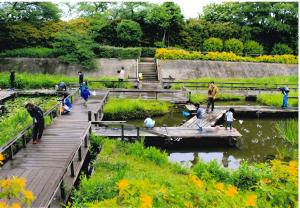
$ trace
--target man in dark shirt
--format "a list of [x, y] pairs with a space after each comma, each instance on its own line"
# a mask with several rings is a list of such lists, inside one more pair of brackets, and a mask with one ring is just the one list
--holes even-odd
[[83, 82], [84, 78], [84, 74], [80, 71], [78, 72], [79, 80], [79, 84], [80, 86]]
[[12, 71], [10, 73], [10, 83], [11, 89], [14, 89], [15, 87], [15, 73], [16, 72]]
[[33, 137], [32, 135], [33, 140], [33, 144], [37, 144], [41, 139], [43, 133], [45, 122], [43, 112], [39, 107], [31, 103], [27, 103], [25, 106], [25, 107], [30, 115], [33, 119]]

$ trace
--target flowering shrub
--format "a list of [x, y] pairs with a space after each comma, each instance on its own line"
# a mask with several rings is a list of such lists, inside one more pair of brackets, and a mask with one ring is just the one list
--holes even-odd
[[298, 64], [298, 58], [297, 56], [288, 54], [284, 55], [264, 55], [256, 57], [245, 57], [239, 56], [235, 54], [232, 52], [209, 52], [209, 53], [205, 55], [195, 51], [191, 52], [181, 49], [171, 49], [161, 48], [156, 50], [155, 58], [160, 59], [170, 59], [197, 60], [205, 60], [224, 61], [228, 61], [249, 62], [260, 62], [273, 63], [294, 64]]
[[84, 178], [79, 188], [75, 193], [73, 200], [73, 207], [138, 207], [142, 208], [159, 207], [182, 207], [186, 208], [197, 207], [290, 207], [297, 207], [298, 181], [298, 161], [283, 162], [279, 160], [272, 161], [271, 164], [261, 164], [251, 165], [245, 162], [241, 167], [236, 170], [232, 170], [221, 167], [216, 161], [205, 163], [201, 160], [191, 170], [187, 169], [185, 173], [175, 171], [175, 164], [166, 161], [167, 155], [163, 153], [160, 156], [164, 162], [158, 165], [150, 154], [154, 154], [158, 157], [158, 153], [146, 148], [140, 143], [131, 144], [113, 140], [103, 139], [101, 141], [102, 150], [94, 164], [95, 172], [93, 176], [88, 179]]

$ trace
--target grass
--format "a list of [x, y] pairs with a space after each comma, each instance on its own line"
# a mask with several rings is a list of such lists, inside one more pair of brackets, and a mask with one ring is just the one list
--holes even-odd
[[[44, 112], [50, 109], [55, 105], [58, 103], [58, 102], [56, 97], [49, 98], [51, 97], [46, 98], [44, 97], [33, 98], [23, 97], [19, 97], [14, 100], [9, 101], [5, 102], [5, 104], [6, 108], [9, 112], [1, 116], [0, 121], [0, 146], [4, 145], [7, 142], [14, 137], [21, 131], [29, 125], [32, 124], [32, 119], [26, 110], [25, 111], [24, 105], [25, 101], [35, 103], [35, 104], [40, 106], [44, 111]], [[48, 118], [47, 117], [46, 123], [50, 122]]]
[[[16, 75], [16, 88], [19, 89], [29, 89], [50, 88], [54, 88], [59, 82], [64, 81], [67, 85], [71, 83], [78, 83], [78, 77], [76, 76], [68, 76], [49, 74], [41, 74], [21, 73], [17, 72]], [[100, 89], [110, 87], [114, 86], [113, 85], [111, 81], [117, 81], [117, 79], [116, 78], [108, 77], [101, 77], [97, 78], [93, 77], [88, 77], [85, 79], [90, 80], [98, 80], [107, 81], [103, 83], [92, 83], [88, 86], [93, 89]], [[9, 72], [0, 72], [0, 88], [9, 88], [10, 86], [9, 78], [10, 74]], [[124, 83], [124, 87], [127, 88], [131, 88], [133, 84], [129, 83]]]
[[94, 163], [95, 172], [90, 178], [82, 178], [79, 188], [73, 195], [73, 207], [150, 207], [158, 208], [185, 207], [265, 207], [269, 208], [274, 207], [286, 207], [286, 205], [293, 207], [297, 207], [298, 187], [298, 177], [297, 161], [293, 161], [286, 163], [276, 160], [271, 162], [271, 165], [263, 164], [252, 164], [244, 163], [236, 170], [232, 170], [221, 167], [216, 161], [205, 163], [201, 160], [191, 169], [184, 167], [177, 163], [172, 163], [168, 162], [167, 154], [152, 147], [145, 148], [142, 143], [126, 143], [119, 141], [93, 136], [92, 140], [97, 140], [97, 143], [101, 145], [101, 151]]
[[42, 58], [54, 58], [54, 49], [49, 48], [37, 47], [35, 48], [21, 48], [17, 49], [7, 50], [1, 53], [0, 52], [0, 57], [23, 57]]
[[290, 120], [277, 122], [276, 125], [276, 129], [281, 137], [286, 141], [291, 144], [295, 147], [297, 148], [298, 146], [298, 121], [294, 119], [292, 119]]
[[123, 99], [111, 98], [105, 106], [104, 109], [104, 117], [105, 119], [114, 120], [123, 120], [139, 118], [146, 118], [149, 113], [151, 116], [155, 116], [162, 115], [168, 112], [170, 107], [172, 106], [169, 102], [163, 101], [150, 100], [132, 99]]
[[[262, 104], [270, 106], [281, 107], [283, 102], [283, 95], [280, 93], [262, 93], [257, 96], [257, 102], [261, 103]], [[298, 99], [294, 98], [292, 99], [290, 98], [288, 101], [289, 106], [297, 107], [298, 105]], [[298, 92], [290, 92], [288, 97], [298, 97]]]
[[[245, 99], [245, 97], [243, 96], [231, 94], [222, 93], [224, 94], [217, 94], [216, 101], [244, 101]], [[206, 94], [198, 94], [192, 93], [190, 98], [190, 102], [194, 104], [203, 104], [207, 103], [207, 99], [208, 99]]]
[[[241, 78], [243, 77], [237, 78], [224, 78], [204, 77], [195, 79], [183, 80], [177, 80], [184, 82], [184, 81], [191, 82], [205, 82], [210, 83], [208, 82], [214, 81], [218, 87], [218, 83], [225, 82], [230, 82], [237, 83], [241, 82], [246, 83], [252, 83], [267, 84], [266, 86], [270, 85], [279, 84], [298, 84], [298, 76], [274, 76], [270, 77], [265, 77], [259, 78], [255, 77], [249, 78]], [[171, 89], [181, 89], [183, 86], [187, 85], [191, 85], [189, 84], [173, 84]], [[249, 84], [244, 86], [254, 87], [258, 86], [262, 87], [263, 86], [259, 85], [258, 85]], [[202, 86], [206, 89], [206, 83]]]

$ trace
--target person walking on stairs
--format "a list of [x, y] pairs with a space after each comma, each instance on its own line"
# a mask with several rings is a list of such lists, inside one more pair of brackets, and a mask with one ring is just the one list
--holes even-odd
[[213, 81], [209, 84], [208, 93], [208, 102], [206, 112], [208, 113], [210, 106], [211, 104], [211, 110], [213, 113], [214, 107], [214, 103], [216, 98], [217, 92], [218, 94], [218, 89], [216, 85], [215, 86], [214, 81]]
[[45, 124], [45, 121], [43, 112], [40, 107], [37, 106], [31, 103], [27, 103], [25, 106], [25, 107], [30, 115], [33, 119], [33, 130], [32, 134], [33, 144], [36, 144], [41, 141], [42, 136]]

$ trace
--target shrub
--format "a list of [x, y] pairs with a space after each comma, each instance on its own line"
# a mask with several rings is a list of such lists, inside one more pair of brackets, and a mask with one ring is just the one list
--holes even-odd
[[128, 59], [138, 59], [141, 55], [141, 48], [124, 48], [120, 47], [102, 46], [98, 46], [94, 49], [97, 56], [97, 57], [102, 58], [111, 58]]
[[280, 43], [278, 43], [273, 46], [271, 54], [276, 55], [291, 54], [293, 53], [293, 51], [288, 45]]
[[35, 48], [22, 48], [10, 50], [7, 50], [1, 53], [0, 52], [0, 57], [23, 57], [40, 58], [53, 58], [54, 56], [54, 50], [50, 48], [42, 48], [39, 47]]
[[240, 59], [240, 57], [235, 54], [231, 52], [208, 52], [210, 53], [206, 54], [205, 59], [209, 60], [222, 61], [239, 61]]
[[231, 52], [236, 53], [234, 54], [239, 54], [243, 52], [244, 47], [243, 43], [239, 40], [234, 38], [227, 40], [224, 42], [224, 51]]
[[93, 52], [94, 43], [90, 37], [85, 33], [69, 30], [65, 30], [58, 33], [53, 44], [55, 51], [56, 55], [61, 61], [72, 64], [78, 64], [89, 69], [93, 68], [94, 64], [93, 59], [95, 55]]
[[155, 47], [160, 48], [165, 48], [166, 47], [165, 42], [161, 41], [155, 41], [154, 44]]
[[206, 39], [203, 44], [203, 50], [207, 52], [209, 52], [214, 51], [212, 52], [218, 51], [222, 51], [223, 47], [223, 41], [219, 38], [208, 38], [210, 39]]
[[162, 49], [157, 49], [156, 52], [155, 57], [159, 59], [192, 59], [190, 60], [197, 59], [201, 59], [203, 55], [199, 52], [190, 52], [180, 49], [170, 49], [160, 48]]
[[142, 34], [142, 31], [139, 23], [136, 22], [131, 20], [122, 20], [117, 26], [116, 30], [117, 32], [117, 37], [118, 37], [121, 44], [121, 45], [126, 46], [131, 46], [136, 45], [140, 42]]
[[250, 54], [262, 54], [263, 52], [263, 46], [258, 43], [258, 42], [251, 40], [244, 43], [244, 52], [246, 55], [248, 54], [252, 55]]
[[142, 47], [141, 50], [141, 56], [144, 57], [153, 57], [155, 56], [156, 48], [154, 47]]

